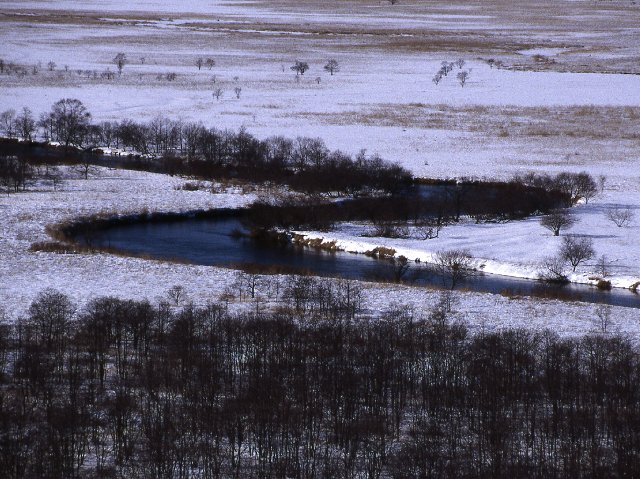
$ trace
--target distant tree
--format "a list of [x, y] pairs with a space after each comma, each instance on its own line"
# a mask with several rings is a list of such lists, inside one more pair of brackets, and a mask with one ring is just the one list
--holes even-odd
[[324, 70], [328, 72], [332, 75], [340, 70], [339, 63], [334, 59], [329, 59], [327, 63], [324, 67]]
[[473, 257], [467, 250], [459, 249], [454, 250], [440, 251], [435, 254], [434, 259], [436, 271], [442, 276], [443, 284], [453, 290], [460, 281], [472, 274], [473, 261]]
[[457, 78], [462, 88], [463, 87], [467, 81], [469, 76], [469, 72], [467, 70], [463, 70], [457, 74]]
[[197, 58], [195, 63], [199, 71], [202, 67], [204, 63], [204, 59], [202, 57], [198, 57], [200, 58]]
[[5, 69], [5, 63], [3, 59], [0, 59], [0, 73], [4, 73]]
[[561, 229], [567, 229], [573, 226], [577, 221], [571, 214], [564, 210], [555, 210], [543, 217], [540, 221], [541, 226], [553, 232], [554, 236], [559, 236]]
[[6, 138], [13, 138], [16, 133], [16, 110], [10, 109], [0, 113], [0, 130]]
[[459, 59], [454, 62], [459, 69], [463, 69], [462, 68], [465, 64], [465, 60], [463, 59]]
[[52, 61], [51, 61], [47, 63], [48, 70], [50, 71], [54, 71], [56, 67], [56, 63]]
[[91, 116], [80, 100], [67, 98], [60, 100], [53, 105], [49, 115], [53, 128], [54, 138], [66, 147], [72, 144], [81, 146], [84, 140], [89, 124]]
[[315, 80], [317, 84], [320, 84], [321, 82], [321, 77], [317, 76]]
[[442, 79], [443, 75], [442, 72], [437, 72], [434, 76], [432, 80], [434, 84], [438, 85]]
[[309, 68], [309, 67], [308, 63], [296, 60], [293, 66], [290, 67], [290, 69], [296, 72], [296, 76], [299, 75], [304, 75], [304, 74]]
[[618, 227], [622, 227], [627, 226], [631, 223], [635, 216], [635, 212], [629, 207], [624, 208], [616, 207], [611, 209], [606, 212], [606, 217]]
[[127, 62], [126, 54], [121, 52], [114, 57], [112, 61], [116, 66], [118, 70], [120, 76], [124, 67]]
[[143, 55], [141, 58], [140, 56], [140, 63], [144, 65], [146, 61], [146, 59]]
[[572, 265], [574, 273], [579, 264], [590, 259], [594, 256], [595, 252], [593, 248], [593, 241], [589, 238], [585, 237], [579, 238], [572, 236], [563, 237], [563, 242], [560, 251], [560, 257], [569, 262]]
[[215, 61], [211, 58], [206, 58], [205, 62], [205, 66], [210, 70], [215, 66]]
[[224, 95], [223, 94], [223, 89], [221, 88], [215, 88], [212, 93], [213, 97], [217, 100], [219, 100], [220, 96]]
[[234, 92], [236, 96], [237, 99], [240, 99], [241, 94], [242, 90], [242, 88], [238, 86], [234, 88]]

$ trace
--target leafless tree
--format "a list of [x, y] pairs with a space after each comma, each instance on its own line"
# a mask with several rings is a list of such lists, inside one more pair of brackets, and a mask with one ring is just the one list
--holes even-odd
[[574, 272], [579, 264], [590, 259], [594, 256], [595, 252], [593, 248], [593, 241], [587, 237], [583, 237], [579, 238], [574, 236], [568, 236], [563, 238], [563, 242], [560, 249], [560, 256], [571, 264]]
[[234, 92], [236, 96], [237, 99], [240, 99], [241, 94], [242, 90], [242, 88], [238, 86], [234, 88]]
[[544, 258], [540, 264], [540, 270], [538, 273], [539, 278], [546, 281], [559, 282], [566, 282], [567, 280], [566, 267], [567, 261], [559, 255]]
[[317, 84], [320, 84], [321, 82], [321, 77], [317, 76], [315, 80]]
[[443, 75], [442, 72], [437, 72], [434, 76], [432, 80], [434, 84], [438, 85], [442, 79]]
[[49, 61], [47, 64], [48, 70], [50, 71], [54, 71], [56, 67], [56, 63], [52, 61]]
[[602, 334], [607, 334], [611, 323], [611, 306], [604, 304], [600, 304], [596, 307], [595, 312], [598, 319], [597, 324], [599, 329]]
[[309, 67], [308, 63], [297, 60], [296, 60], [293, 66], [290, 67], [290, 69], [296, 72], [296, 76], [300, 75], [304, 75], [304, 74], [309, 68]]
[[459, 282], [473, 273], [473, 257], [468, 250], [461, 249], [439, 251], [434, 256], [434, 260], [436, 271], [442, 276], [443, 284], [453, 290]]
[[88, 128], [91, 116], [80, 100], [74, 99], [62, 99], [54, 104], [49, 115], [53, 129], [54, 139], [62, 143], [67, 147], [71, 144], [82, 145]]
[[467, 81], [469, 76], [469, 72], [467, 70], [463, 70], [457, 74], [457, 78], [462, 88], [463, 87]]
[[202, 67], [204, 63], [204, 59], [201, 57], [200, 57], [196, 59], [195, 63], [199, 71]]
[[602, 194], [605, 188], [607, 177], [604, 175], [602, 174], [598, 176], [598, 185], [600, 192], [600, 194]]
[[0, 130], [6, 137], [11, 138], [15, 137], [16, 127], [16, 110], [10, 109], [0, 113]]
[[573, 226], [577, 221], [573, 216], [565, 210], [556, 210], [543, 217], [540, 221], [541, 226], [553, 232], [554, 236], [559, 236], [561, 229], [567, 229]]
[[605, 254], [601, 255], [597, 262], [597, 270], [598, 272], [603, 278], [609, 276], [607, 256], [606, 258]]
[[215, 65], [215, 61], [211, 58], [207, 58], [205, 61], [205, 65], [210, 71]]
[[213, 97], [217, 100], [223, 95], [223, 89], [221, 88], [215, 88], [212, 93]]
[[184, 299], [186, 295], [186, 291], [182, 285], [175, 285], [167, 291], [167, 296], [171, 299], [175, 306], [179, 306]]
[[462, 68], [465, 64], [465, 60], [463, 59], [459, 59], [455, 61], [456, 67], [457, 65], [459, 69], [463, 69]]
[[126, 54], [122, 52], [120, 52], [114, 57], [112, 61], [116, 66], [118, 70], [120, 76], [124, 67], [127, 62]]
[[24, 107], [21, 112], [16, 118], [16, 127], [18, 135], [24, 139], [24, 140], [31, 141], [35, 132], [36, 128], [36, 122], [33, 117], [32, 112], [28, 107]]
[[624, 208], [617, 207], [610, 209], [606, 212], [606, 217], [618, 227], [624, 227], [628, 226], [633, 221], [635, 214], [633, 210], [629, 207]]
[[327, 63], [324, 67], [324, 70], [328, 72], [332, 75], [340, 70], [339, 63], [334, 59], [329, 59]]

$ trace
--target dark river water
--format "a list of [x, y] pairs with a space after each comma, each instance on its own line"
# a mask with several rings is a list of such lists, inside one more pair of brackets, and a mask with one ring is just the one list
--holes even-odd
[[[136, 256], [144, 256], [160, 259], [175, 259], [203, 265], [213, 265], [233, 268], [253, 264], [278, 267], [286, 272], [307, 272], [322, 276], [338, 277], [367, 280], [383, 280], [394, 278], [394, 266], [388, 261], [342, 252], [333, 253], [289, 245], [264, 244], [245, 237], [239, 237], [233, 233], [242, 229], [242, 222], [236, 218], [221, 218], [217, 219], [187, 219], [163, 222], [143, 222], [110, 226], [91, 237], [92, 244], [115, 249]], [[640, 296], [627, 290], [602, 291], [586, 285], [559, 285], [495, 275], [478, 274], [461, 281], [455, 288], [481, 292], [538, 295], [640, 308]], [[422, 265], [412, 263], [402, 279], [419, 285], [442, 287], [446, 286], [446, 280]]]

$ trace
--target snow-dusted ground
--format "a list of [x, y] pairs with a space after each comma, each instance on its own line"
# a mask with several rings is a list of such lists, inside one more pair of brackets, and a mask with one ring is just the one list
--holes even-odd
[[[79, 98], [93, 114], [94, 121], [131, 119], [142, 122], [160, 114], [226, 129], [244, 127], [257, 136], [321, 136], [329, 146], [354, 154], [362, 149], [400, 163], [419, 176], [448, 178], [466, 176], [504, 179], [521, 172], [583, 171], [608, 177], [603, 195], [574, 209], [581, 222], [570, 232], [591, 237], [598, 255], [605, 255], [616, 286], [628, 286], [640, 276], [640, 255], [637, 244], [640, 210], [630, 228], [616, 228], [604, 217], [607, 209], [617, 206], [639, 209], [640, 201], [640, 7], [629, 2], [549, 1], [428, 2], [403, 0], [391, 8], [388, 2], [295, 0], [162, 2], [109, 0], [101, 2], [0, 0], [0, 59], [40, 68], [34, 76], [0, 75], [0, 111], [28, 106], [38, 115], [61, 98]], [[174, 284], [184, 284], [201, 300], [230, 279], [227, 271], [106, 256], [32, 254], [25, 252], [31, 242], [45, 239], [44, 224], [88, 212], [122, 213], [142, 210], [182, 210], [247, 202], [249, 197], [175, 191], [176, 180], [137, 173], [103, 172], [91, 181], [69, 180], [65, 191], [18, 194], [0, 202], [2, 252], [0, 298], [11, 305], [26, 304], [40, 287], [62, 285], [79, 299], [102, 294], [155, 297]], [[488, 271], [535, 277], [539, 259], [555, 252], [559, 243], [533, 219], [504, 225], [462, 224], [444, 229], [437, 240], [391, 242], [405, 257], [426, 259], [436, 250], [462, 247], [470, 249]], [[573, 332], [587, 330], [593, 308], [468, 295], [461, 311], [506, 309], [509, 320], [526, 322], [528, 308], [556, 308], [554, 329]], [[360, 237], [362, 226], [348, 225], [330, 234], [348, 249], [366, 249], [389, 241]], [[442, 62], [464, 58], [471, 77], [463, 89], [455, 79], [457, 68], [437, 86], [431, 80]], [[390, 297], [419, 298], [433, 294], [402, 288], [384, 288], [383, 303]], [[99, 73], [117, 70], [111, 60], [120, 51], [129, 58], [122, 75], [106, 81]], [[297, 59], [310, 63], [310, 69], [298, 82], [289, 67]], [[330, 57], [339, 60], [341, 70], [332, 76], [321, 68]], [[198, 70], [194, 61], [199, 57], [216, 59], [215, 68]], [[596, 268], [593, 260], [580, 268], [574, 280], [583, 280]], [[507, 68], [489, 68], [487, 58], [501, 60]], [[224, 90], [221, 100], [214, 100], [211, 91], [218, 86]], [[172, 83], [165, 79], [171, 71], [179, 75]], [[232, 91], [236, 86], [243, 88], [239, 100]], [[57, 63], [54, 71], [46, 70], [49, 60]]]
[[[241, 206], [253, 200], [259, 192], [245, 193], [233, 188], [225, 190], [216, 184], [216, 194], [205, 190], [187, 191], [178, 189], [186, 180], [156, 174], [99, 168], [86, 181], [76, 172], [65, 168], [67, 178], [59, 191], [53, 191], [51, 185], [41, 184], [33, 191], [0, 197], [0, 210], [3, 220], [0, 226], [0, 304], [14, 320], [16, 315], [24, 314], [29, 304], [42, 289], [52, 287], [70, 295], [77, 304], [82, 305], [92, 298], [107, 295], [136, 299], [147, 298], [154, 302], [168, 299], [167, 290], [175, 285], [181, 285], [186, 289], [188, 299], [202, 305], [210, 301], [218, 301], [229, 290], [233, 291], [234, 275], [230, 270], [214, 267], [179, 264], [102, 254], [79, 254], [33, 253], [28, 250], [32, 242], [49, 240], [45, 230], [46, 225], [83, 215], [137, 214], [146, 211], [184, 211], [207, 208]], [[549, 328], [563, 335], [576, 335], [601, 331], [599, 314], [610, 314], [609, 332], [617, 331], [640, 342], [640, 319], [635, 309], [525, 298], [509, 298], [498, 295], [461, 292], [454, 292], [453, 318], [467, 323], [471, 328], [491, 330], [510, 327]], [[374, 316], [394, 305], [411, 308], [419, 315], [426, 315], [438, 301], [441, 292], [418, 287], [361, 283], [364, 289], [366, 310]], [[255, 304], [235, 300], [230, 307], [253, 309]], [[268, 301], [260, 306], [269, 307]]]

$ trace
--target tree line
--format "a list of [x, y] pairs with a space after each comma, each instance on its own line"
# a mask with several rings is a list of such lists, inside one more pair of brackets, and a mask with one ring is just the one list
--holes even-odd
[[[301, 137], [294, 139], [275, 136], [260, 141], [242, 128], [238, 132], [205, 127], [202, 123], [185, 122], [159, 117], [143, 124], [127, 119], [117, 122], [91, 123], [91, 115], [80, 101], [75, 99], [62, 99], [54, 104], [50, 112], [43, 113], [37, 122], [27, 107], [19, 115], [11, 109], [0, 114], [0, 132], [7, 138], [19, 138], [30, 141], [39, 138], [46, 142], [54, 142], [64, 147], [65, 153], [72, 147], [80, 150], [97, 162], [105, 148], [131, 152], [112, 162], [120, 165], [172, 174], [192, 175], [209, 179], [232, 178], [258, 182], [273, 181], [289, 184], [295, 189], [307, 191], [334, 191], [351, 193], [366, 189], [392, 191], [405, 187], [411, 180], [411, 174], [400, 166], [386, 162], [376, 155], [366, 155], [364, 150], [354, 157], [337, 150], [331, 151], [321, 139]], [[13, 150], [23, 155], [29, 154], [28, 150], [14, 146]], [[17, 126], [27, 124], [27, 131]], [[3, 150], [5, 158], [10, 153]]]
[[591, 334], [578, 339], [560, 338], [553, 333], [516, 330], [470, 332], [465, 326], [449, 322], [451, 304], [446, 299], [419, 315], [399, 306], [371, 317], [364, 312], [357, 284], [301, 277], [290, 277], [282, 287], [279, 311], [233, 314], [222, 304], [175, 306], [108, 297], [96, 298], [78, 309], [64, 293], [43, 290], [17, 322], [0, 325], [0, 469], [7, 478], [35, 477], [280, 478], [583, 477], [632, 477], [640, 468], [640, 355], [627, 338]]

